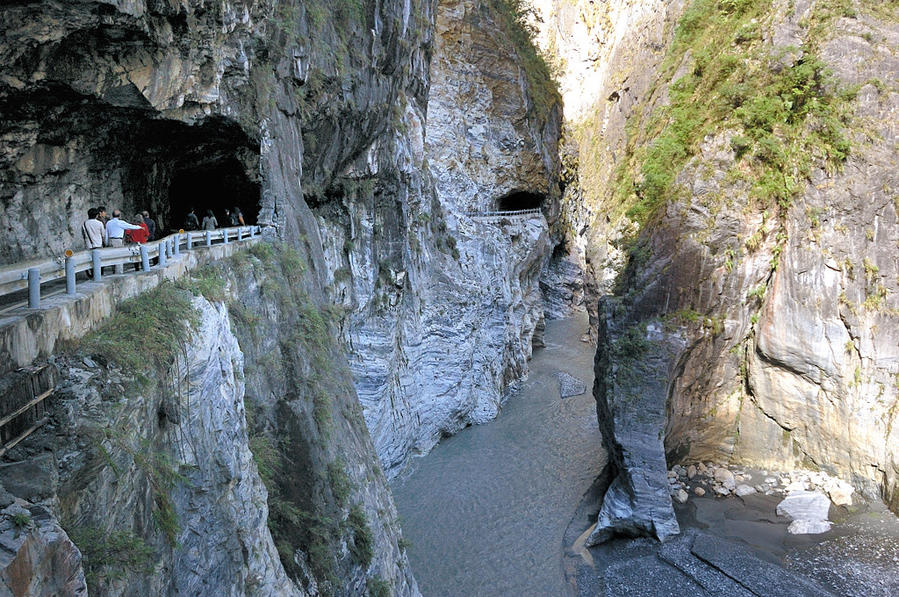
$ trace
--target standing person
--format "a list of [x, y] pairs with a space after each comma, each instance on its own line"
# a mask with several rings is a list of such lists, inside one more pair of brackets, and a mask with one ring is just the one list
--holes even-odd
[[184, 229], [190, 231], [199, 229], [199, 221], [196, 215], [193, 207], [190, 207], [189, 212], [185, 219], [184, 225]]
[[88, 211], [88, 219], [83, 222], [82, 229], [82, 235], [87, 249], [101, 248], [104, 246], [105, 234], [105, 228], [104, 224], [99, 217], [99, 212], [97, 208], [90, 208]]
[[109, 218], [108, 218], [105, 206], [101, 205], [96, 208], [98, 213], [98, 219], [105, 225]]
[[234, 226], [240, 225], [241, 227], [246, 225], [241, 211], [239, 207], [235, 206], [232, 212], [232, 217], [235, 223], [231, 224]]
[[209, 231], [213, 231], [218, 227], [218, 223], [211, 209], [208, 209], [202, 223], [202, 229]]
[[152, 241], [156, 239], [156, 222], [150, 217], [149, 212], [145, 210], [142, 213], [144, 221], [148, 227], [149, 233], [149, 240]]
[[223, 221], [226, 226], [233, 226], [233, 216], [231, 210], [225, 207], [224, 213], [224, 217]]
[[127, 230], [125, 233], [126, 237], [130, 242], [140, 244], [146, 243], [149, 238], [149, 229], [141, 213], [137, 213], [134, 218], [135, 224], [140, 228], [137, 230]]
[[141, 230], [140, 226], [131, 224], [120, 219], [122, 213], [115, 208], [112, 213], [112, 218], [106, 224], [106, 229], [109, 245], [113, 247], [120, 247], [124, 246], [124, 234], [125, 230]]

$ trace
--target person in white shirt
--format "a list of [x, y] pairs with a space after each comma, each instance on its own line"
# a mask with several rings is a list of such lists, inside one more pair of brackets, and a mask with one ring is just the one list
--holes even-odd
[[87, 249], [100, 248], [104, 246], [106, 238], [104, 223], [98, 218], [98, 211], [95, 207], [88, 210], [88, 219], [82, 224], [82, 233]]
[[116, 209], [112, 211], [113, 217], [106, 224], [106, 229], [109, 245], [112, 247], [120, 247], [124, 246], [124, 234], [125, 230], [141, 230], [140, 226], [131, 224], [120, 219], [121, 212]]

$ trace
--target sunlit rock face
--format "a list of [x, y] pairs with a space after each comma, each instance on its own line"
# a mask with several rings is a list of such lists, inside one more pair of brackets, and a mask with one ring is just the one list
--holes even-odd
[[[331, 199], [313, 207], [321, 226], [331, 297], [347, 311], [344, 335], [359, 397], [379, 455], [389, 475], [398, 472], [411, 455], [428, 451], [440, 438], [473, 423], [483, 423], [495, 417], [511, 383], [525, 375], [533, 343], [539, 342], [544, 315], [540, 279], [555, 242], [550, 228], [558, 210], [558, 145], [560, 108], [554, 96], [535, 101], [519, 55], [508, 43], [495, 8], [483, 2], [440, 2], [437, 7], [427, 115], [410, 99], [396, 107], [393, 137], [373, 146], [343, 172]], [[522, 216], [483, 218], [477, 212], [539, 208], [541, 212]]]
[[[740, 60], [758, 60], [776, 74], [799, 67], [816, 56], [834, 73], [834, 81], [813, 91], [820, 101], [847, 101], [842, 123], [850, 146], [848, 158], [838, 166], [825, 166], [821, 148], [805, 144], [811, 166], [782, 173], [797, 180], [787, 201], [758, 195], [757, 176], [764, 157], [745, 158], [738, 141], [751, 125], [726, 114], [723, 123], [702, 133], [687, 149], [689, 159], [677, 166], [663, 206], [639, 228], [613, 207], [620, 198], [639, 200], [645, 180], [641, 164], [671, 114], [664, 111], [676, 98], [671, 85], [681, 77], [702, 77], [702, 57], [686, 52], [660, 70], [675, 33], [673, 24], [692, 3], [615, 3], [632, 16], [621, 16], [622, 35], [597, 36], [596, 55], [604, 57], [605, 69], [594, 89], [604, 86], [575, 132], [580, 207], [562, 213], [590, 220], [589, 206], [607, 206], [585, 239], [588, 266], [594, 269], [587, 291], [601, 293], [609, 240], [623, 233], [631, 237], [630, 258], [615, 290], [623, 299], [600, 308], [625, 324], [605, 337], [613, 353], [644, 361], [665, 360], [667, 383], [638, 398], [666, 410], [665, 425], [656, 431], [665, 444], [646, 474], [684, 458], [740, 462], [766, 468], [816, 468], [849, 481], [866, 496], [883, 498], [897, 510], [897, 371], [897, 240], [895, 115], [899, 106], [896, 79], [897, 18], [893, 10], [856, 1], [838, 10], [825, 2], [772, 2], [728, 44]], [[595, 390], [603, 412], [626, 412], [638, 386], [627, 387], [628, 363], [601, 357], [597, 356], [597, 376], [613, 391]], [[606, 438], [609, 450], [626, 452], [640, 442], [640, 428], [616, 424], [613, 438]], [[586, 12], [552, 8], [574, 32], [588, 21]], [[735, 17], [720, 2], [702, 14], [721, 21]], [[823, 117], [814, 113], [795, 125], [819, 132]], [[661, 340], [647, 337], [644, 325], [661, 325]], [[687, 340], [680, 350], [667, 349], [677, 337]], [[601, 3], [595, 11], [609, 15], [610, 3]], [[632, 173], [632, 188], [619, 186]], [[829, 95], [834, 88], [847, 90], [844, 96]], [[645, 342], [631, 343], [638, 331]], [[625, 472], [634, 479], [637, 468]]]

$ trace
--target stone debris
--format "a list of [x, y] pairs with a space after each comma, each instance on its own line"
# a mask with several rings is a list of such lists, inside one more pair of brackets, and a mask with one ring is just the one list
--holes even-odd
[[[670, 497], [681, 503], [679, 498], [681, 490], [689, 497], [690, 489], [695, 496], [701, 497], [710, 492], [713, 496], [724, 497], [734, 495], [741, 497], [754, 494], [775, 495], [787, 495], [799, 492], [816, 493], [838, 506], [848, 506], [852, 504], [853, 487], [847, 482], [818, 471], [795, 471], [778, 473], [771, 471], [751, 472], [737, 468], [731, 469], [724, 465], [708, 462], [700, 462], [687, 465], [675, 465], [667, 472], [667, 478]], [[830, 524], [825, 513], [823, 521], [813, 524], [805, 517], [801, 523], [796, 516], [790, 532], [796, 534], [803, 533], [820, 533], [830, 529]], [[752, 485], [753, 476], [764, 481]]]
[[573, 376], [568, 373], [563, 371], [556, 372], [559, 384], [560, 397], [565, 398], [582, 395], [587, 391], [586, 384], [578, 378]]
[[733, 492], [739, 497], [741, 497], [752, 494], [757, 492], [757, 490], [751, 486], [744, 484], [739, 484]]
[[823, 492], [798, 490], [790, 492], [787, 496], [776, 508], [776, 513], [780, 516], [786, 516], [794, 519], [787, 530], [792, 534], [818, 534], [830, 530], [832, 524], [828, 519], [831, 501]]

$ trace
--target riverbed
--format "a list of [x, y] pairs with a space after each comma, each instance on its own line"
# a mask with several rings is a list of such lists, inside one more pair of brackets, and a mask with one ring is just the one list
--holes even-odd
[[[526, 381], [505, 403], [499, 416], [491, 423], [467, 428], [442, 442], [427, 455], [414, 461], [409, 470], [392, 483], [414, 573], [424, 596], [531, 596], [564, 595], [567, 591], [562, 570], [563, 535], [574, 511], [605, 463], [592, 392], [594, 346], [580, 340], [588, 326], [586, 313], [572, 318], [546, 322], [545, 347], [535, 349]], [[584, 382], [586, 392], [562, 399], [558, 374], [562, 371]]]

